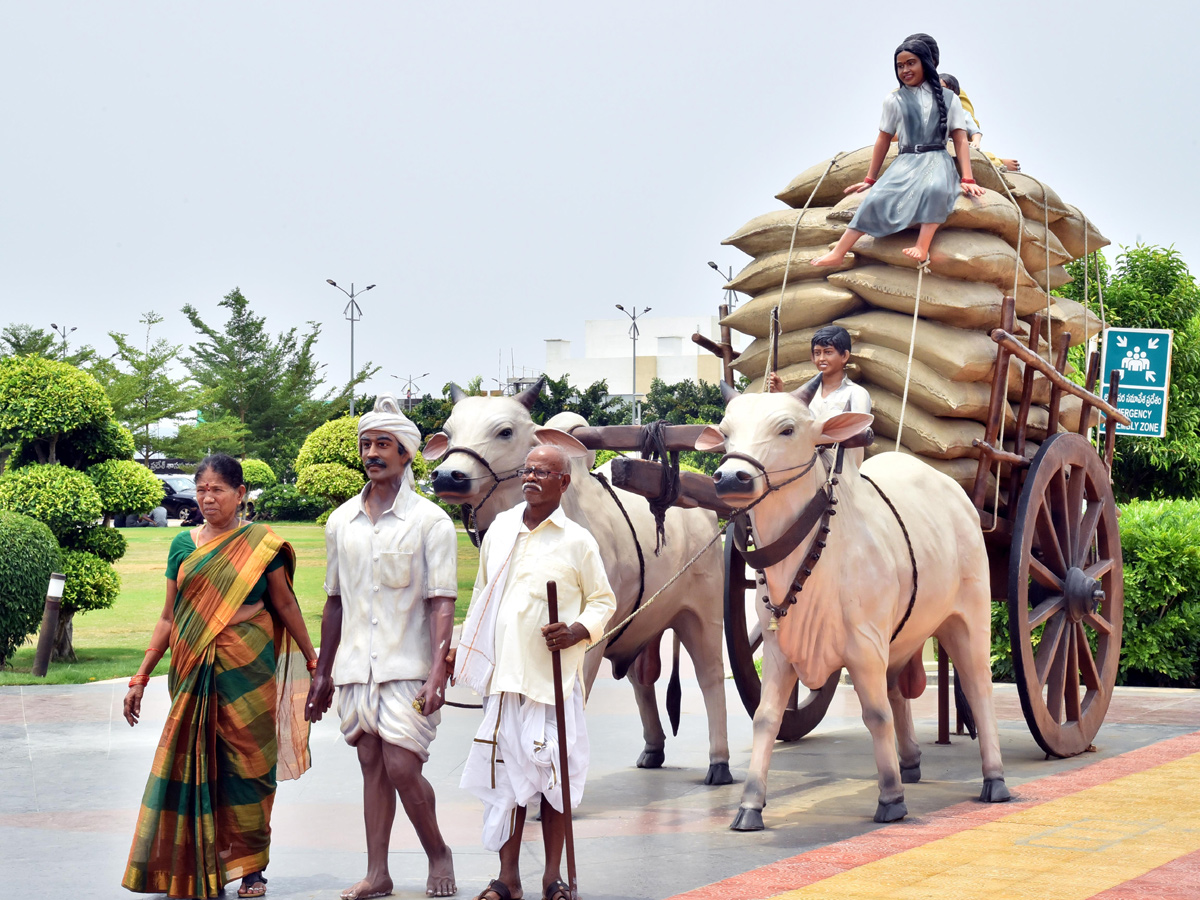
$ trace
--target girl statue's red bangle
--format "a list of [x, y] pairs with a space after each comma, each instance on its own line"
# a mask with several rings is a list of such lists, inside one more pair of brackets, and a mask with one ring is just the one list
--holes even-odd
[[872, 185], [876, 183], [877, 179], [866, 176], [864, 179], [864, 183], [868, 185]]
[[967, 184], [972, 184], [972, 185], [977, 183], [975, 179], [971, 178], [962, 178], [960, 183]]

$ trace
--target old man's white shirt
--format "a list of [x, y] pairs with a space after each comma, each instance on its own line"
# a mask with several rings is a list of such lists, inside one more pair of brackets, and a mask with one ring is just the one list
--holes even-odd
[[[554, 704], [552, 657], [540, 629], [548, 623], [547, 581], [556, 581], [560, 621], [584, 624], [593, 643], [600, 638], [617, 605], [594, 537], [559, 508], [531, 531], [522, 520], [508, 563], [510, 567], [496, 618], [495, 633], [495, 664], [488, 693], [515, 692], [540, 703]], [[510, 547], [499, 547], [485, 538], [472, 602], [479, 597], [488, 581], [490, 571], [504, 565]], [[580, 642], [560, 653], [565, 697], [570, 695], [575, 679], [582, 671], [587, 642]], [[500, 515], [524, 517], [525, 503]], [[494, 523], [489, 535], [507, 531]]]
[[342, 597], [342, 634], [332, 673], [334, 684], [342, 684], [428, 679], [432, 663], [428, 599], [457, 597], [457, 540], [452, 520], [442, 509], [407, 486], [402, 486], [393, 505], [373, 524], [363, 505], [370, 484], [331, 514], [326, 525], [327, 568], [324, 588], [327, 594]]

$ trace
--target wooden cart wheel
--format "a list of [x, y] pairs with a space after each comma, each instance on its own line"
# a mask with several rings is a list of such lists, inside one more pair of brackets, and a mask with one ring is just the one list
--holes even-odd
[[1106, 467], [1084, 436], [1060, 432], [1044, 442], [1031, 464], [1014, 518], [1009, 564], [1009, 626], [1016, 681], [1024, 716], [1037, 743], [1047, 753], [1061, 758], [1078, 754], [1089, 748], [1105, 717], [1117, 675], [1123, 624], [1123, 567], [1116, 508]]
[[[747, 712], [753, 717], [757, 709], [761, 694], [761, 680], [755, 665], [755, 655], [762, 643], [761, 629], [757, 616], [747, 616], [747, 598], [755, 599], [757, 587], [752, 574], [734, 543], [732, 522], [726, 529], [724, 556], [725, 569], [724, 616], [727, 648], [735, 684]], [[840, 669], [817, 691], [810, 691], [799, 684], [793, 692], [779, 729], [778, 740], [796, 741], [808, 734], [823, 718], [832, 700], [840, 675]], [[808, 696], [799, 697], [802, 691]]]

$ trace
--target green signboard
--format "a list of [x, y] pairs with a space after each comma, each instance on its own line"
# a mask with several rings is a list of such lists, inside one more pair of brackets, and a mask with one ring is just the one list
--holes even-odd
[[1115, 369], [1121, 374], [1116, 406], [1132, 420], [1129, 426], [1117, 425], [1117, 435], [1132, 435], [1144, 437], [1164, 437], [1166, 433], [1169, 382], [1171, 363], [1171, 330], [1157, 329], [1109, 328], [1104, 331], [1101, 370], [1102, 397], [1107, 400], [1110, 373]]

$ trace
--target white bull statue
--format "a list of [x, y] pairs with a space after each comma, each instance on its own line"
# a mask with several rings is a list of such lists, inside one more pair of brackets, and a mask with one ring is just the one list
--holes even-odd
[[752, 758], [733, 830], [762, 830], [769, 761], [786, 703], [798, 679], [815, 691], [840, 667], [848, 669], [873, 741], [880, 790], [875, 822], [895, 821], [907, 815], [903, 784], [920, 780], [920, 751], [915, 736], [909, 700], [925, 687], [921, 650], [931, 634], [953, 657], [977, 723], [984, 780], [980, 801], [1008, 801], [999, 746], [990, 675], [990, 597], [987, 556], [977, 513], [956, 482], [909, 455], [886, 452], [857, 467], [848, 451], [843, 473], [834, 476], [831, 453], [817, 450], [863, 432], [873, 420], [869, 414], [845, 412], [817, 421], [808, 410], [815, 382], [793, 392], [739, 395], [725, 384], [726, 413], [719, 427], [709, 426], [697, 441], [697, 449], [727, 451], [713, 478], [718, 495], [734, 507], [759, 501], [749, 514], [756, 547], [751, 562], [764, 569], [769, 606], [758, 604], [764, 634], [761, 701], [754, 717]]
[[[636, 765], [655, 769], [664, 763], [665, 736], [655, 696], [654, 682], [660, 672], [659, 647], [664, 630], [672, 629], [693, 661], [708, 717], [710, 763], [704, 783], [717, 785], [733, 783], [729, 765], [722, 643], [722, 601], [723, 567], [719, 547], [713, 546], [680, 578], [603, 647], [586, 655], [585, 682], [589, 691], [603, 658], [608, 658], [618, 679], [632, 669], [631, 681], [643, 726], [644, 748]], [[577, 414], [559, 414], [543, 429], [534, 423], [529, 413], [544, 384], [544, 380], [514, 397], [470, 397], [452, 385], [453, 409], [441, 432], [430, 437], [423, 451], [425, 458], [442, 461], [433, 472], [433, 490], [443, 501], [471, 508], [481, 533], [499, 513], [523, 501], [520, 482], [514, 475], [530, 449], [587, 422]], [[572, 482], [561, 503], [567, 515], [595, 536], [618, 604], [610, 628], [625, 619], [643, 598], [648, 600], [706, 544], [717, 528], [716, 514], [702, 509], [669, 508], [665, 518], [665, 540], [656, 556], [655, 523], [644, 497], [609, 487], [607, 464], [596, 471], [607, 480], [589, 475], [587, 458], [572, 460]], [[676, 717], [678, 700], [668, 691], [668, 708]], [[644, 585], [640, 558], [644, 561]]]

